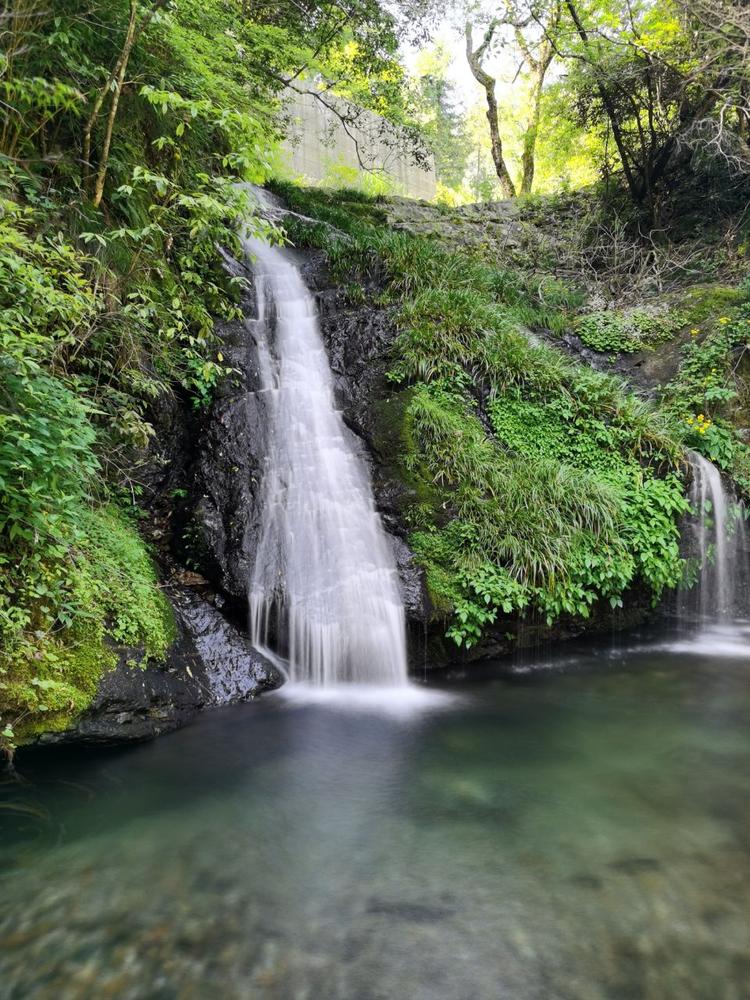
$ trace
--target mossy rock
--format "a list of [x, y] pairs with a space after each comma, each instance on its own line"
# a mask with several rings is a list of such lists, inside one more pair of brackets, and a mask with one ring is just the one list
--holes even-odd
[[68, 621], [58, 620], [29, 636], [21, 635], [6, 649], [0, 684], [0, 717], [11, 724], [16, 742], [25, 742], [41, 732], [58, 732], [66, 729], [93, 702], [101, 678], [118, 664], [117, 647], [127, 646], [137, 650], [130, 665], [134, 669], [163, 660], [177, 633], [172, 608], [160, 588], [157, 570], [146, 545], [127, 515], [113, 506], [79, 512], [85, 542], [68, 571], [71, 603], [80, 610]]
[[400, 513], [408, 513], [412, 509], [423, 505], [435, 510], [439, 508], [444, 498], [443, 492], [421, 471], [417, 461], [419, 453], [414, 439], [409, 408], [414, 396], [414, 389], [409, 388], [402, 390], [395, 390], [386, 397], [374, 402], [371, 408], [373, 427], [372, 440], [380, 461], [380, 467], [385, 476], [403, 485], [404, 490], [399, 503]]
[[736, 307], [748, 299], [747, 293], [738, 288], [717, 284], [697, 285], [679, 293], [681, 305], [686, 315], [688, 324], [695, 325], [716, 319], [726, 311]]

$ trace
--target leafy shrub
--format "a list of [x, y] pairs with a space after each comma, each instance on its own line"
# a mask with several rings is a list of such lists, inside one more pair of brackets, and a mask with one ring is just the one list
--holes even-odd
[[71, 614], [68, 594], [60, 573], [70, 549], [82, 536], [77, 512], [98, 465], [93, 449], [95, 437], [91, 406], [78, 396], [71, 385], [44, 366], [54, 354], [86, 332], [96, 315], [96, 303], [83, 274], [85, 260], [57, 238], [48, 241], [30, 236], [13, 211], [0, 220], [0, 568], [0, 639], [4, 644], [14, 633], [32, 626], [35, 605], [56, 607], [64, 617]]
[[694, 335], [684, 349], [682, 362], [678, 373], [662, 390], [663, 405], [680, 423], [687, 444], [736, 477], [746, 492], [750, 493], [750, 449], [737, 433], [733, 423], [734, 409], [738, 404], [741, 381], [737, 375], [738, 358], [744, 354], [750, 341], [750, 305], [744, 304], [716, 318], [715, 326], [701, 339], [699, 328], [694, 328]]
[[[92, 65], [88, 56], [118, 31], [93, 39], [72, 5], [61, 4], [54, 44], [40, 43], [38, 34], [51, 16], [41, 8], [12, 65], [0, 64], [0, 88], [13, 113], [4, 132], [0, 179], [0, 634], [2, 730], [12, 715], [23, 719], [16, 732], [30, 732], [40, 719], [47, 726], [82, 709], [93, 694], [97, 677], [112, 658], [111, 643], [134, 643], [153, 655], [163, 655], [165, 633], [157, 622], [166, 614], [145, 549], [131, 528], [119, 529], [99, 508], [125, 485], [134, 497], [140, 489], [129, 473], [153, 434], [148, 415], [155, 397], [178, 389], [201, 407], [226, 372], [214, 327], [216, 317], [236, 317], [237, 282], [225, 272], [216, 244], [237, 250], [239, 223], [254, 225], [236, 170], [258, 170], [257, 121], [213, 99], [227, 100], [217, 82], [195, 73], [195, 52], [187, 46], [176, 74], [182, 93], [145, 84], [127, 94], [122, 117], [128, 126], [114, 135], [103, 211], [97, 211], [87, 196], [87, 178], [79, 173], [84, 93], [59, 81], [71, 75], [95, 94], [110, 71]], [[37, 145], [48, 140], [54, 122], [55, 154]], [[40, 71], [21, 76], [26, 60]], [[115, 19], [126, 9], [101, 9]]]

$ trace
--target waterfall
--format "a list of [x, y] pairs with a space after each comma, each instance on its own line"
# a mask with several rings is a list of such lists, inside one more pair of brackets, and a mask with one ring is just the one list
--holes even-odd
[[290, 680], [320, 687], [343, 683], [398, 686], [407, 684], [404, 614], [392, 551], [374, 504], [369, 476], [357, 438], [347, 429], [334, 401], [333, 380], [317, 320], [315, 302], [288, 252], [250, 237], [244, 247], [256, 275], [258, 314], [256, 328], [261, 384], [268, 402], [267, 453], [263, 484], [260, 540], [249, 590], [251, 637], [258, 647], [268, 649], [271, 644], [287, 659]]
[[696, 587], [682, 597], [681, 610], [687, 617], [697, 616], [706, 621], [728, 621], [748, 613], [750, 601], [746, 588], [750, 580], [750, 565], [744, 506], [736, 502], [727, 494], [720, 474], [715, 465], [697, 453], [691, 452], [689, 458], [693, 475], [690, 497], [695, 516], [688, 555], [695, 560], [700, 573]]

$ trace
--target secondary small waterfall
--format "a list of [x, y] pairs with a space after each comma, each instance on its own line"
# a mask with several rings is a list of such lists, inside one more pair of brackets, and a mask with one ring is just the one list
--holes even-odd
[[682, 597], [681, 612], [688, 617], [697, 616], [704, 620], [725, 621], [747, 615], [750, 610], [750, 594], [746, 591], [750, 580], [750, 552], [746, 528], [746, 513], [744, 507], [728, 495], [717, 467], [698, 453], [690, 452], [689, 457], [693, 474], [690, 498], [695, 514], [689, 555], [695, 559], [700, 569], [700, 575], [695, 587]]
[[317, 686], [351, 683], [395, 686], [407, 684], [404, 614], [393, 556], [373, 500], [370, 479], [355, 436], [347, 429], [334, 401], [332, 376], [317, 319], [314, 299], [286, 251], [254, 239], [245, 240], [245, 249], [256, 276], [258, 319], [256, 325], [262, 389], [267, 395], [269, 420], [260, 541], [249, 590], [251, 638], [257, 646], [268, 649], [274, 638], [277, 651], [288, 658], [290, 680]]

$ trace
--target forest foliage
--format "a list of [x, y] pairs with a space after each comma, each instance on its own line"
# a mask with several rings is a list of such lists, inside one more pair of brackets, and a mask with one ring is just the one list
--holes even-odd
[[[477, 96], [483, 122], [482, 154], [489, 154], [496, 193], [506, 197], [538, 190], [547, 191], [603, 179], [612, 189], [623, 183], [633, 201], [652, 225], [667, 224], [678, 189], [685, 191], [696, 174], [713, 199], [740, 205], [750, 162], [748, 155], [750, 18], [745, 4], [734, 0], [469, 0], [448, 7], [455, 37], [465, 35], [465, 61], [477, 83]], [[487, 166], [478, 163], [476, 183], [487, 184]], [[471, 169], [463, 179], [471, 190]]]

